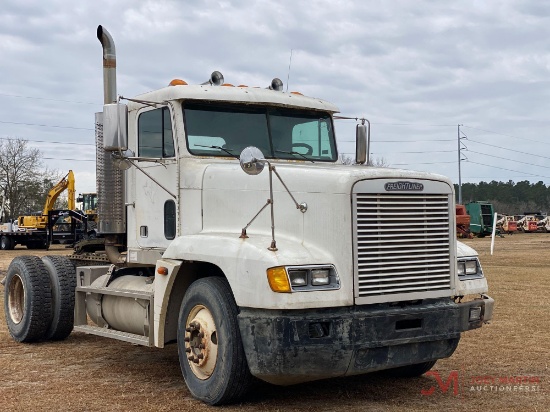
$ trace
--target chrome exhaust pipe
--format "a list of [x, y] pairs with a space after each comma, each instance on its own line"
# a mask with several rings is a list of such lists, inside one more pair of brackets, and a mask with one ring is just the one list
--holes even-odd
[[97, 37], [102, 44], [103, 52], [103, 73], [104, 95], [104, 104], [116, 103], [117, 99], [116, 70], [116, 54], [115, 45], [112, 37], [108, 31], [103, 26], [99, 25], [97, 28]]

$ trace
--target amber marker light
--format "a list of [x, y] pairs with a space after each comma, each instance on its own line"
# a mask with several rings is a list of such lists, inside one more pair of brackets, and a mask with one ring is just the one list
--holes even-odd
[[274, 292], [284, 293], [287, 292], [291, 292], [291, 289], [285, 267], [276, 267], [267, 269], [267, 275], [269, 284], [271, 288]]
[[157, 273], [161, 275], [167, 275], [168, 273], [168, 268], [164, 267], [160, 267], [157, 269]]
[[178, 79], [173, 79], [169, 84], [169, 86], [184, 85], [189, 85], [184, 80]]

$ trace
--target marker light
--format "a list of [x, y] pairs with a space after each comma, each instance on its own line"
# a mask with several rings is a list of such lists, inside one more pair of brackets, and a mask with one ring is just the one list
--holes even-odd
[[287, 292], [291, 292], [291, 289], [288, 277], [286, 271], [284, 267], [275, 267], [267, 269], [267, 275], [269, 284], [271, 288], [274, 292], [280, 292], [284, 293]]

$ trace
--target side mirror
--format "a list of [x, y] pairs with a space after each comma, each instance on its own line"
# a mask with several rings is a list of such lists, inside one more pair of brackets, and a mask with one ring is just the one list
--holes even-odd
[[355, 162], [358, 164], [364, 164], [367, 160], [368, 147], [367, 134], [367, 126], [363, 124], [358, 124], [356, 127], [356, 145]]
[[240, 165], [243, 171], [249, 175], [258, 175], [263, 171], [266, 161], [262, 152], [258, 148], [253, 146], [250, 146], [243, 149], [239, 157], [240, 161]]
[[132, 165], [131, 161], [128, 158], [134, 157], [135, 154], [131, 150], [127, 149], [127, 150], [122, 151], [122, 155], [119, 154], [119, 152], [115, 152], [111, 153], [112, 158], [114, 167], [119, 170], [123, 171], [129, 169]]
[[105, 104], [103, 110], [103, 136], [104, 150], [109, 151], [123, 151], [128, 149], [128, 107], [124, 104], [112, 103], [114, 104]]

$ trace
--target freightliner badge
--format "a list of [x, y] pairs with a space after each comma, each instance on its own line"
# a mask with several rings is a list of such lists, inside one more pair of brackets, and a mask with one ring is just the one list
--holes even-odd
[[386, 191], [423, 191], [424, 187], [422, 183], [403, 181], [399, 181], [397, 182], [392, 182], [386, 183], [384, 187]]

